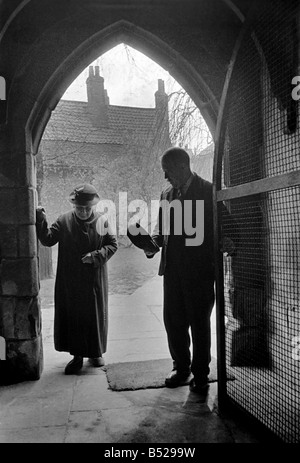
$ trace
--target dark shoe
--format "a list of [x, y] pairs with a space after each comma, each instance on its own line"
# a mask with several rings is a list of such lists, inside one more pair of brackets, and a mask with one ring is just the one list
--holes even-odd
[[69, 362], [65, 368], [65, 374], [68, 375], [74, 374], [78, 373], [81, 369], [83, 365], [83, 357], [79, 356], [74, 356], [74, 358]]
[[89, 358], [89, 363], [94, 367], [101, 367], [105, 365], [105, 362], [103, 358], [102, 357], [98, 357], [96, 358]]
[[209, 386], [207, 379], [206, 381], [196, 382], [195, 378], [193, 378], [190, 382], [189, 387], [190, 391], [196, 393], [204, 395], [207, 393]]
[[186, 384], [186, 382], [190, 375], [190, 371], [184, 371], [172, 370], [172, 371], [165, 380], [165, 383], [166, 387], [173, 388]]

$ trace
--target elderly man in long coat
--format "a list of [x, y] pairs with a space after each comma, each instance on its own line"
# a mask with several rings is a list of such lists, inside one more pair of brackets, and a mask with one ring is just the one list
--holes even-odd
[[117, 243], [116, 238], [111, 231], [108, 222], [93, 207], [99, 200], [98, 193], [92, 185], [84, 184], [76, 188], [71, 194], [69, 199], [73, 206], [73, 210], [61, 215], [49, 228], [43, 207], [37, 207], [37, 234], [39, 239], [44, 246], [52, 246], [59, 243], [55, 291], [54, 344], [57, 351], [69, 352], [74, 357], [65, 368], [65, 374], [75, 374], [83, 367], [83, 358], [87, 357], [93, 366], [104, 366], [103, 354], [106, 352], [107, 344], [108, 316], [108, 289], [107, 262], [117, 250]]
[[[162, 252], [159, 272], [164, 278], [164, 320], [170, 353], [173, 360], [173, 369], [164, 381], [167, 387], [174, 388], [186, 383], [192, 372], [193, 376], [190, 380], [190, 391], [202, 394], [207, 393], [211, 356], [211, 332], [210, 319], [215, 300], [214, 287], [215, 276], [214, 271], [213, 210], [212, 184], [191, 171], [189, 154], [180, 147], [173, 147], [166, 150], [161, 159], [161, 166], [166, 178], [170, 184], [161, 194], [159, 218], [152, 237], [157, 246], [162, 248]], [[224, 204], [222, 214], [229, 220], [222, 244], [222, 252], [232, 255], [235, 251], [235, 245], [232, 239], [230, 231], [237, 229]], [[178, 205], [180, 209], [175, 210], [172, 218], [169, 204]], [[203, 200], [203, 217], [199, 212], [198, 206]], [[145, 251], [148, 258], [152, 257], [157, 250], [149, 252]], [[192, 226], [187, 233], [185, 224], [190, 222]], [[192, 337], [192, 354], [190, 349]]]

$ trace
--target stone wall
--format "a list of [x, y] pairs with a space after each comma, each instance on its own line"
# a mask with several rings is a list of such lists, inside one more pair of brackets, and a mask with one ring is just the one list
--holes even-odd
[[2, 151], [0, 164], [1, 174], [0, 215], [1, 219], [0, 227], [0, 334], [6, 340], [6, 360], [0, 362], [0, 384], [16, 382], [21, 378], [25, 380], [34, 380], [39, 378], [43, 367], [43, 354], [41, 332], [41, 318], [39, 294], [37, 243], [35, 228], [35, 216], [36, 200], [34, 159], [32, 155], [21, 156], [18, 152], [11, 150]]
[[68, 198], [73, 189], [80, 184], [85, 182], [94, 184], [102, 198], [112, 194], [108, 179], [108, 175], [112, 170], [117, 157], [123, 155], [124, 147], [121, 145], [96, 145], [94, 144], [43, 140], [37, 158], [38, 163], [43, 162], [38, 176], [39, 188], [39, 203], [45, 207], [49, 221], [52, 222], [61, 214], [67, 211], [71, 208]]

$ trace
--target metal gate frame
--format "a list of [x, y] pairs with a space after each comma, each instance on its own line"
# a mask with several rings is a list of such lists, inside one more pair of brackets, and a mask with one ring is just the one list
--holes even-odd
[[[226, 188], [222, 188], [222, 163], [224, 150], [226, 131], [226, 121], [228, 116], [229, 96], [232, 81], [232, 77], [241, 45], [247, 34], [250, 34], [258, 49], [259, 45], [253, 30], [253, 16], [255, 12], [255, 8], [251, 8], [249, 13], [241, 28], [239, 35], [236, 41], [224, 83], [217, 123], [215, 145], [215, 154], [213, 172], [214, 221], [215, 252], [216, 272], [216, 319], [217, 341], [218, 387], [218, 402], [220, 411], [227, 411], [236, 412], [248, 421], [249, 425], [254, 425], [257, 430], [272, 441], [283, 441], [271, 431], [255, 417], [228, 396], [227, 391], [226, 350], [225, 327], [224, 269], [224, 260], [223, 255], [219, 250], [219, 245], [221, 238], [221, 225], [222, 221], [221, 212], [221, 205], [223, 201], [252, 196], [259, 193], [267, 193], [282, 189], [300, 185], [300, 171], [298, 170], [271, 177], [265, 178]], [[261, 48], [259, 50], [260, 56], [262, 53]]]

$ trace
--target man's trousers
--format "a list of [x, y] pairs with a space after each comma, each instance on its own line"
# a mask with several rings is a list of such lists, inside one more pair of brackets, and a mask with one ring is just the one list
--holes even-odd
[[[196, 382], [202, 383], [206, 381], [210, 371], [209, 366], [211, 359], [211, 326], [210, 319], [215, 300], [214, 289], [214, 280], [203, 280], [190, 270], [189, 275], [183, 273], [182, 266], [175, 265], [167, 265], [164, 277], [164, 322], [167, 335], [170, 353], [173, 360], [174, 369], [183, 372], [192, 371]], [[192, 357], [190, 349], [192, 339]]]

